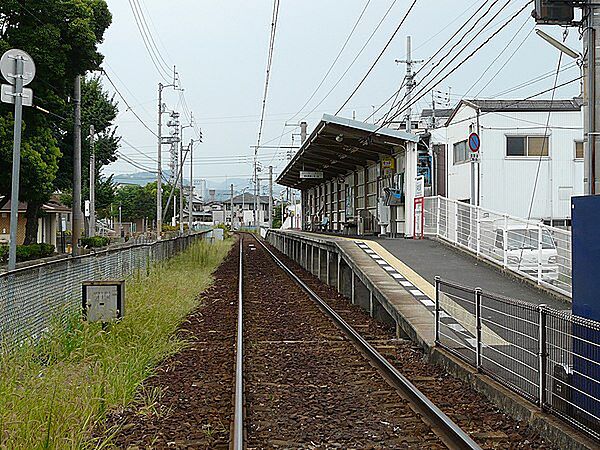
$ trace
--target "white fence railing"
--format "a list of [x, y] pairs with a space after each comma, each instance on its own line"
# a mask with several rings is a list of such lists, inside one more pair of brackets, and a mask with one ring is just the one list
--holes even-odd
[[551, 227], [535, 221], [510, 216], [442, 197], [426, 197], [424, 208], [424, 234], [438, 237], [502, 267], [507, 270], [532, 280], [538, 284], [569, 297], [572, 295], [571, 232], [567, 230]]

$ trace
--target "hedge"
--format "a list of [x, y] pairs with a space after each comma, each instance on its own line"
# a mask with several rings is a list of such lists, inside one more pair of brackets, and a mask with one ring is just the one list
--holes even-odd
[[[55, 247], [49, 244], [42, 243], [38, 244], [22, 245], [17, 246], [17, 261], [20, 262], [38, 259], [53, 255], [55, 251]], [[0, 262], [8, 262], [9, 250], [8, 246], [0, 246]]]

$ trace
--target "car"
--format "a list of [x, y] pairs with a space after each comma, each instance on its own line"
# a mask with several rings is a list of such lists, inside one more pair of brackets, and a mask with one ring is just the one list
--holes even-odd
[[[558, 254], [556, 244], [549, 230], [533, 224], [521, 223], [506, 224], [502, 223], [495, 223], [493, 245], [488, 246], [487, 250], [492, 258], [512, 270], [537, 280], [541, 276], [541, 280], [552, 284], [558, 280]], [[539, 271], [541, 262], [541, 275]]]

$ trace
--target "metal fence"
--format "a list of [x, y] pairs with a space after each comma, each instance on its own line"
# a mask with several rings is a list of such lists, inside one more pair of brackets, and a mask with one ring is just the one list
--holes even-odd
[[506, 269], [534, 281], [538, 284], [570, 297], [572, 289], [571, 254], [571, 231], [548, 226], [541, 223], [510, 216], [442, 197], [426, 197], [424, 207], [424, 234], [436, 236]]
[[463, 286], [436, 278], [436, 294], [435, 329], [436, 343], [542, 408], [559, 416], [596, 438], [600, 440], [600, 334], [600, 323], [549, 308], [544, 305], [536, 305]]
[[82, 282], [93, 280], [121, 279], [140, 271], [148, 270], [151, 264], [165, 260], [188, 248], [193, 242], [202, 237], [202, 232], [145, 244], [134, 244], [119, 248], [111, 248], [86, 255], [52, 261], [21, 268], [0, 274], [0, 342], [5, 348], [9, 348], [24, 339], [30, 338], [36, 340], [46, 332], [54, 321], [63, 319], [81, 309], [81, 298]]

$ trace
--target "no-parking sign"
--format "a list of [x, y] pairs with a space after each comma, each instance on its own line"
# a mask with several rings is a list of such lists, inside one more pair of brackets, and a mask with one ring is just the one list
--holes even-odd
[[471, 152], [476, 153], [479, 151], [480, 147], [480, 138], [478, 134], [476, 133], [471, 133], [468, 140], [469, 147], [471, 151]]

